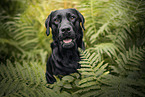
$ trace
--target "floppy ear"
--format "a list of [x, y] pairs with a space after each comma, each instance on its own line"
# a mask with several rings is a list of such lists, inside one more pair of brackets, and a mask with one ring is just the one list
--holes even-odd
[[46, 31], [47, 37], [50, 33], [50, 28], [48, 27], [51, 27], [50, 23], [51, 15], [51, 13], [46, 20], [45, 23], [45, 27], [47, 28]]
[[76, 10], [80, 19], [82, 23], [82, 27], [85, 31], [84, 22], [85, 24], [85, 20], [83, 16], [80, 12]]

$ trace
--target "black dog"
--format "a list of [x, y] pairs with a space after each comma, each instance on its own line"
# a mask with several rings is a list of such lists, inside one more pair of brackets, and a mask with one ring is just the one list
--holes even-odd
[[[45, 25], [47, 29], [46, 34], [49, 35], [50, 31], [49, 27], [51, 27], [52, 31], [53, 38], [53, 42], [51, 43], [52, 53], [47, 62], [46, 69], [46, 78], [48, 83], [54, 83], [56, 80], [53, 75], [57, 75], [59, 77], [60, 77], [59, 75], [68, 75], [71, 73], [77, 72], [77, 69], [80, 68], [80, 64], [78, 63], [80, 60], [79, 52], [78, 51], [78, 47], [79, 47], [84, 50], [85, 49], [84, 44], [83, 40], [82, 42], [83, 34], [82, 27], [85, 31], [84, 24], [85, 21], [83, 15], [75, 9], [65, 9], [63, 10], [58, 10], [51, 12], [51, 13], [46, 20]], [[80, 27], [80, 23], [81, 21], [81, 25]]]

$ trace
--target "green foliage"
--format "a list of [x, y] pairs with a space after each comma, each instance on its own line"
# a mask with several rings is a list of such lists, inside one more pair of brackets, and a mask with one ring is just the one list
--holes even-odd
[[[117, 76], [107, 75], [105, 78], [105, 80], [103, 79], [100, 81], [103, 82], [107, 85], [106, 86], [102, 86], [102, 88], [101, 88], [103, 92], [103, 94], [99, 96], [102, 97], [106, 97], [104, 96], [111, 97], [135, 97], [133, 96], [138, 97], [144, 97], [145, 95], [144, 89], [141, 87], [145, 87], [143, 86], [145, 85], [143, 80], [130, 78], [131, 77]], [[133, 76], [133, 74], [131, 73], [129, 74]]]
[[108, 3], [111, 1], [108, 2], [108, 0], [88, 0], [90, 1], [81, 2], [81, 5], [79, 9], [82, 13], [83, 12], [84, 15], [86, 20], [85, 27], [86, 29], [84, 39], [87, 47], [93, 46], [92, 45], [93, 42], [92, 37], [94, 37], [94, 33], [98, 34], [96, 35], [102, 34], [102, 33], [101, 29], [99, 29], [101, 25], [99, 20], [102, 20], [103, 15], [105, 12], [105, 10], [104, 9], [108, 7]]
[[99, 56], [95, 53], [91, 54], [89, 52], [85, 51], [86, 52], [81, 51], [82, 61], [80, 61], [81, 66], [81, 70], [80, 68], [79, 71], [81, 74], [81, 79], [78, 84], [79, 84], [79, 87], [80, 89], [74, 93], [77, 93], [81, 95], [81, 97], [97, 96], [101, 94], [103, 92], [98, 92], [101, 88], [101, 86], [102, 84], [100, 80], [105, 76], [110, 73], [109, 72], [109, 71], [106, 70], [106, 67], [109, 65], [106, 63], [103, 62], [105, 61], [99, 62], [98, 57]]
[[0, 91], [1, 89], [0, 94], [1, 97], [4, 96], [8, 97], [17, 96], [17, 97], [21, 96], [28, 97], [35, 96], [39, 97], [46, 96], [51, 97], [55, 97], [59, 94], [57, 94], [53, 91], [52, 90], [45, 87], [46, 82], [44, 74], [44, 71], [43, 71], [41, 66], [39, 62], [28, 62], [24, 61], [20, 62], [15, 62], [14, 64], [9, 60], [7, 60], [6, 64], [0, 64]]
[[[115, 60], [117, 64], [117, 67], [114, 68], [115, 72], [121, 73], [119, 72], [127, 73], [129, 69], [130, 70], [132, 71], [133, 70], [139, 70], [140, 65], [142, 60], [144, 60], [145, 48], [140, 48], [142, 47], [138, 48], [134, 46], [132, 47], [134, 48], [130, 48], [128, 52], [127, 50], [126, 53], [124, 53], [120, 52], [117, 59]], [[116, 69], [118, 70], [115, 70]]]
[[[145, 0], [77, 0], [30, 0], [32, 1], [24, 0], [7, 0], [0, 3], [0, 46], [1, 44], [0, 53], [1, 51], [0, 58], [1, 61], [0, 66], [0, 97], [3, 96], [21, 96], [28, 97], [26, 96], [55, 97], [59, 97], [63, 96], [68, 97], [111, 97], [145, 97], [145, 67], [144, 69], [145, 61], [145, 13]], [[47, 17], [51, 11], [58, 9], [69, 8], [73, 7], [78, 9], [84, 16], [86, 20], [85, 26], [84, 39], [87, 50], [85, 51], [80, 50], [81, 58], [83, 59], [79, 62], [81, 65], [81, 69], [78, 69], [79, 73], [76, 73], [62, 77], [61, 81], [56, 75], [57, 82], [53, 84], [47, 84], [45, 78], [45, 66], [47, 57], [51, 54], [51, 49], [49, 45], [52, 41], [51, 34], [48, 38], [45, 33], [46, 29], [44, 24]]]

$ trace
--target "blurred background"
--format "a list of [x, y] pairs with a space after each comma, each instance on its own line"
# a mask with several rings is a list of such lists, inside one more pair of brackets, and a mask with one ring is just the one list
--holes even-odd
[[[106, 70], [110, 71], [110, 74], [120, 76], [127, 78], [128, 77], [132, 79], [138, 79], [145, 80], [145, 0], [1, 0], [0, 3], [0, 59], [1, 63], [0, 66], [11, 64], [15, 67], [15, 66], [25, 64], [22, 62], [27, 62], [28, 64], [32, 62], [37, 63], [34, 65], [39, 65], [45, 73], [45, 66], [47, 59], [51, 53], [50, 43], [52, 42], [52, 34], [48, 36], [46, 34], [45, 21], [51, 11], [58, 10], [58, 9], [75, 8], [81, 12], [84, 16], [86, 21], [85, 24], [84, 38], [86, 49], [90, 54], [94, 54], [94, 56], [89, 59], [97, 58], [98, 62], [103, 62], [108, 63]], [[145, 89], [141, 88], [145, 84], [136, 87], [141, 87], [137, 90], [142, 92], [140, 93], [144, 93]]]

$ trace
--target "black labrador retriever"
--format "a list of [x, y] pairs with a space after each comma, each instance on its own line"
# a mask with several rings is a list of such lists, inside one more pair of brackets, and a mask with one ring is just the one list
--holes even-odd
[[[51, 26], [53, 38], [53, 42], [51, 43], [52, 53], [47, 62], [46, 67], [46, 78], [48, 83], [54, 83], [56, 80], [53, 75], [56, 75], [61, 78], [60, 75], [68, 75], [72, 73], [77, 72], [77, 69], [80, 68], [80, 64], [78, 62], [80, 61], [80, 57], [79, 53], [78, 48], [85, 49], [83, 39], [82, 41], [83, 36], [83, 32], [82, 27], [85, 31], [84, 24], [85, 21], [83, 15], [75, 9], [64, 9], [62, 10], [58, 10], [51, 12], [51, 13], [46, 20], [45, 25], [47, 29], [46, 31], [47, 37], [50, 33], [50, 29], [49, 29]], [[81, 26], [80, 24], [81, 22]]]

